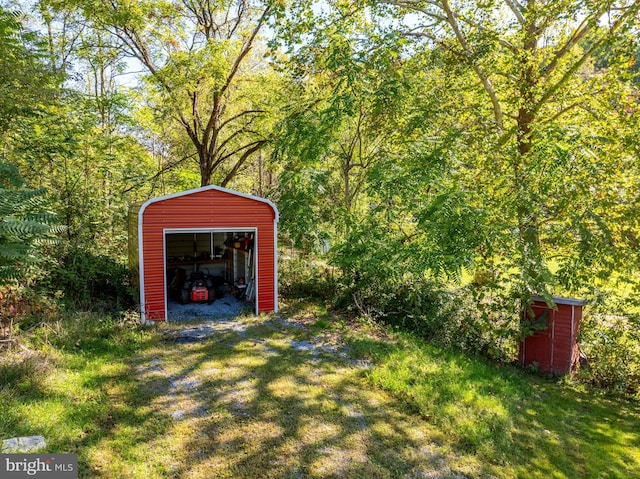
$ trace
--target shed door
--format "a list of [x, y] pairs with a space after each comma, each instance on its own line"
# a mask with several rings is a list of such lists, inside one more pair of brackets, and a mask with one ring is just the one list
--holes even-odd
[[[256, 228], [230, 230], [224, 229], [167, 229], [164, 236], [165, 280], [165, 317], [171, 321], [171, 311], [179, 307], [175, 303], [209, 303], [212, 294], [211, 289], [215, 290], [216, 300], [228, 300], [232, 297], [254, 307], [257, 312], [257, 262], [255, 257], [257, 233]], [[187, 283], [191, 286], [197, 283], [201, 289], [206, 286], [206, 300], [194, 293], [193, 297], [185, 292]], [[214, 299], [209, 309], [200, 307], [197, 315], [220, 314], [220, 304], [216, 307]], [[204, 285], [197, 281], [204, 277]]]
[[533, 304], [532, 309], [536, 324], [537, 331], [532, 335], [525, 338], [523, 356], [522, 360], [524, 365], [528, 365], [532, 363], [537, 363], [540, 370], [545, 371], [550, 371], [553, 363], [553, 350], [555, 311], [545, 305], [537, 304]]

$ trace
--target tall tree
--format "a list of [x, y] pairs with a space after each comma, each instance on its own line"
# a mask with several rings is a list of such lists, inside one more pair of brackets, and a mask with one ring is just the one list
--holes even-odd
[[22, 19], [19, 12], [9, 11], [0, 6], [0, 140], [6, 140], [5, 136], [16, 119], [37, 114], [38, 109], [42, 104], [55, 98], [59, 80], [48, 64], [44, 43], [38, 35], [25, 29], [22, 24]]
[[26, 268], [37, 261], [33, 248], [34, 244], [52, 234], [55, 229], [50, 226], [55, 216], [48, 212], [43, 189], [34, 189], [27, 187], [16, 166], [12, 163], [11, 146], [11, 135], [21, 122], [39, 116], [44, 104], [57, 89], [57, 78], [50, 69], [43, 51], [43, 44], [38, 36], [25, 30], [19, 14], [0, 7], [0, 143], [1, 150], [0, 167], [0, 284], [21, 278]]
[[[90, 1], [58, 2], [61, 8], [75, 7], [80, 9], [96, 31], [109, 34], [118, 47], [146, 71], [146, 81], [149, 93], [147, 103], [155, 110], [157, 121], [175, 121], [188, 138], [197, 161], [202, 185], [207, 185], [214, 181], [226, 186], [247, 160], [265, 145], [266, 139], [256, 126], [265, 113], [264, 108], [252, 101], [251, 90], [260, 90], [259, 75], [255, 74], [261, 63], [259, 55], [253, 53], [271, 12], [271, 5], [254, 0], [240, 0], [218, 3], [201, 0], [190, 0], [144, 3], [123, 1], [99, 2]], [[190, 153], [180, 157], [181, 162], [192, 157]]]
[[[553, 280], [551, 265], [568, 288], [589, 283], [579, 270], [605, 274], [621, 256], [616, 252], [630, 251], [628, 237], [637, 233], [637, 224], [619, 225], [605, 217], [616, 203], [619, 214], [637, 204], [634, 191], [626, 190], [607, 195], [603, 192], [617, 183], [621, 166], [633, 168], [632, 155], [607, 124], [625, 125], [631, 91], [625, 77], [629, 56], [633, 54], [633, 41], [640, 5], [640, 1], [590, 2], [575, 0], [549, 2], [538, 0], [461, 1], [384, 0], [376, 3], [388, 20], [388, 11], [396, 15], [396, 32], [415, 41], [413, 49], [425, 49], [435, 53], [447, 71], [456, 74], [457, 82], [445, 94], [450, 97], [458, 95], [459, 109], [473, 113], [475, 125], [458, 121], [458, 127], [469, 139], [464, 143], [474, 149], [457, 153], [472, 169], [467, 169], [468, 187], [477, 192], [478, 201], [489, 208], [494, 244], [485, 251], [486, 256], [499, 255], [514, 260], [519, 272], [519, 283], [524, 294], [544, 294], [549, 301], [548, 287]], [[608, 72], [593, 69], [594, 56], [605, 50], [616, 51]]]
[[[11, 50], [6, 59], [15, 58], [12, 64], [3, 62], [5, 78], [13, 77], [4, 84], [7, 99], [14, 98], [7, 109], [1, 108], [0, 117], [10, 123], [3, 133], [3, 155], [7, 161], [17, 166], [26, 188], [47, 189], [51, 207], [58, 215], [58, 220], [66, 226], [64, 246], [97, 248], [117, 255], [126, 241], [125, 218], [128, 204], [148, 196], [150, 187], [143, 186], [152, 174], [148, 156], [132, 133], [133, 129], [126, 115], [126, 99], [112, 79], [118, 70], [118, 54], [101, 47], [84, 24], [71, 14], [57, 15], [42, 3], [34, 15], [22, 13], [13, 17], [21, 29], [3, 42], [0, 49]], [[32, 26], [32, 32], [22, 29], [21, 23]], [[41, 36], [33, 32], [40, 30], [49, 34]]]
[[279, 188], [282, 206], [283, 227], [302, 246], [309, 247], [330, 235], [334, 242], [344, 241], [369, 204], [366, 192], [368, 174], [388, 153], [398, 139], [396, 127], [406, 100], [403, 90], [409, 82], [400, 73], [401, 63], [392, 50], [371, 43], [366, 19], [360, 12], [352, 11], [345, 16], [341, 13], [303, 20], [314, 13], [300, 6], [300, 11], [290, 13], [299, 17], [291, 23], [292, 16], [287, 16], [283, 34], [290, 49], [285, 68], [290, 74], [287, 115], [281, 122], [274, 157], [283, 164]]

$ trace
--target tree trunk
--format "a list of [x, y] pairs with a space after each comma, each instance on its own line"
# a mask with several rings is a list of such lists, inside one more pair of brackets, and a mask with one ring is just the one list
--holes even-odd
[[535, 214], [535, 205], [526, 193], [531, 187], [530, 162], [536, 160], [531, 157], [533, 140], [535, 135], [536, 109], [537, 104], [536, 91], [539, 79], [536, 64], [536, 52], [540, 29], [533, 20], [526, 28], [526, 35], [521, 54], [521, 73], [519, 81], [520, 105], [516, 121], [517, 126], [516, 139], [516, 157], [514, 161], [514, 190], [517, 195], [517, 226], [522, 252], [522, 266], [525, 277], [525, 286], [534, 293], [540, 293], [544, 291], [537, 291], [541, 285], [540, 278], [544, 268], [541, 253], [539, 218]]

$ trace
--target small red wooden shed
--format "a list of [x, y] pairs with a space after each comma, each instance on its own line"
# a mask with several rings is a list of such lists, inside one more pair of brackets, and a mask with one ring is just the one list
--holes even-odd
[[277, 226], [279, 215], [276, 206], [268, 200], [216, 186], [207, 186], [174, 194], [153, 198], [142, 204], [132, 206], [129, 213], [129, 259], [131, 268], [138, 270], [141, 316], [142, 322], [167, 320], [169, 289], [172, 276], [177, 268], [197, 270], [205, 267], [232, 283], [244, 283], [248, 289], [252, 287], [256, 313], [278, 311]]
[[531, 307], [534, 322], [546, 323], [546, 328], [543, 327], [520, 343], [519, 354], [520, 363], [525, 366], [535, 363], [539, 370], [555, 374], [564, 374], [572, 371], [579, 360], [579, 349], [577, 341], [582, 314], [582, 310], [586, 302], [578, 299], [554, 297], [555, 308], [548, 306], [542, 298], [534, 298], [534, 302]]

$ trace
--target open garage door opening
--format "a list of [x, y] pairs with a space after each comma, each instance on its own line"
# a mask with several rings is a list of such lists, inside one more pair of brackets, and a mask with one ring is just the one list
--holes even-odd
[[247, 311], [257, 315], [256, 232], [255, 228], [229, 230], [215, 229], [173, 229], [165, 230], [165, 277], [166, 317], [170, 322], [197, 318], [225, 317], [234, 316]]

